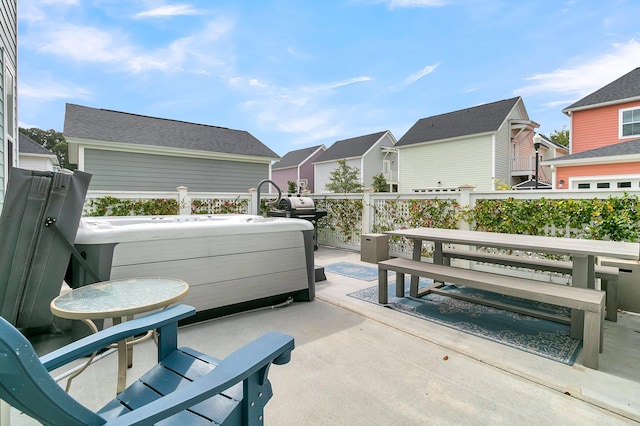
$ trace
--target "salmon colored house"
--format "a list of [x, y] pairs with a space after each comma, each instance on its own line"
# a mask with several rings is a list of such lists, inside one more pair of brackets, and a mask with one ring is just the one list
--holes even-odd
[[570, 155], [542, 162], [551, 167], [555, 188], [562, 189], [640, 189], [640, 67], [581, 99], [562, 111], [570, 117]]

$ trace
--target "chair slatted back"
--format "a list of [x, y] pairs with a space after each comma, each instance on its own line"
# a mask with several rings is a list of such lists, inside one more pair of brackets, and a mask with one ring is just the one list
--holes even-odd
[[69, 426], [100, 425], [104, 424], [105, 420], [82, 405], [64, 391], [55, 381], [41, 363], [34, 349], [27, 339], [15, 328], [0, 316], [0, 398], [21, 411], [37, 420], [43, 424], [55, 426], [62, 425]]

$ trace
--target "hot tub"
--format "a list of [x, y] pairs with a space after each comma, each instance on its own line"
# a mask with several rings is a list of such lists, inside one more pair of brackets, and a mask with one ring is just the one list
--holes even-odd
[[194, 306], [198, 312], [197, 318], [217, 316], [284, 301], [290, 298], [294, 300], [313, 300], [315, 293], [313, 250], [313, 225], [306, 220], [279, 218], [266, 218], [254, 215], [193, 215], [179, 216], [82, 217], [75, 241], [76, 248], [99, 277], [94, 277], [73, 258], [67, 279], [73, 288], [92, 282], [131, 277], [172, 277], [182, 279], [189, 283], [190, 289], [183, 302]]

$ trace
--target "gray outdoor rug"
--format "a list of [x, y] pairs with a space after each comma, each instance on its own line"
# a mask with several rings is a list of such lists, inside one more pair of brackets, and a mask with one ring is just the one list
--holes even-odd
[[[581, 340], [570, 338], [568, 325], [529, 316], [487, 306], [480, 303], [474, 303], [438, 294], [429, 294], [421, 298], [403, 297], [399, 298], [395, 297], [395, 279], [389, 279], [389, 303], [385, 306], [394, 310], [531, 353], [569, 365], [574, 363], [581, 346]], [[569, 315], [566, 309], [552, 305], [537, 303], [474, 289], [470, 289], [449, 284], [442, 289], [454, 293], [462, 293], [466, 296], [482, 300], [498, 301], [558, 315]], [[377, 276], [377, 268], [373, 266], [351, 264], [352, 267], [340, 266], [355, 278]], [[347, 295], [378, 305], [378, 286], [376, 285]], [[429, 285], [433, 281], [422, 278], [419, 286]], [[408, 289], [409, 276], [404, 288]]]

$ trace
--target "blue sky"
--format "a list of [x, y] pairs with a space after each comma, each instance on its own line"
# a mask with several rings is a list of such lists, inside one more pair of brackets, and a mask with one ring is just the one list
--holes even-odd
[[390, 129], [398, 140], [420, 118], [522, 95], [531, 119], [541, 124], [540, 131], [547, 135], [568, 125], [568, 119], [560, 110], [582, 97], [640, 66], [640, 1], [636, 0], [289, 0], [221, 1], [105, 0], [19, 0], [19, 126], [63, 131], [64, 105], [68, 103], [232, 128], [248, 131], [281, 156], [288, 151]]

